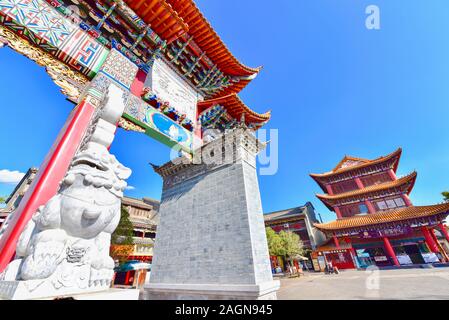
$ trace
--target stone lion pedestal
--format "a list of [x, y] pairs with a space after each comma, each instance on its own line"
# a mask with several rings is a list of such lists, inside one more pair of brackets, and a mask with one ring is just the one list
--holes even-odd
[[175, 163], [171, 162], [159, 167], [155, 167], [155, 171], [162, 176], [164, 181], [162, 199], [160, 209], [160, 218], [154, 251], [154, 256], [150, 281], [142, 295], [141, 299], [166, 299], [179, 300], [202, 299], [250, 299], [276, 299], [276, 292], [279, 288], [279, 281], [273, 281], [271, 270], [256, 169], [256, 155], [263, 146], [247, 129], [236, 129], [202, 147], [196, 155], [193, 164], [181, 158]]
[[84, 288], [61, 288], [56, 295], [55, 293], [55, 289], [49, 282], [36, 280], [30, 280], [26, 281], [0, 281], [0, 300], [51, 300], [65, 298], [69, 297], [75, 300], [138, 300], [140, 292], [140, 289], [126, 289], [110, 288], [110, 284], [99, 284], [95, 287], [90, 287], [88, 291]]
[[[124, 110], [123, 89], [110, 83], [101, 106], [96, 109], [79, 149], [73, 158], [56, 194], [35, 212], [21, 233], [16, 245], [15, 257], [0, 275], [0, 299], [49, 299], [59, 297], [73, 297], [77, 299], [83, 299], [94, 294], [100, 299], [102, 294], [104, 298], [112, 299], [116, 296], [125, 296], [130, 292], [118, 291], [110, 288], [114, 272], [114, 261], [109, 255], [111, 235], [119, 224], [121, 201], [131, 170], [120, 163], [108, 150], [115, 136], [116, 124]], [[134, 294], [135, 299], [139, 294]]]

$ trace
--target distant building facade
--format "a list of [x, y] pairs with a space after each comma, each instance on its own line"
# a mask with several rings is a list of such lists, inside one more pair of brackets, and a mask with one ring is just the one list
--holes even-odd
[[152, 262], [154, 244], [157, 226], [159, 222], [159, 201], [149, 198], [137, 199], [125, 196], [122, 200], [122, 206], [127, 209], [130, 217], [130, 220], [133, 225], [134, 252], [128, 258], [128, 260], [139, 260], [145, 262]]
[[4, 226], [3, 229], [6, 227], [8, 218], [8, 216], [10, 220], [10, 213], [14, 211], [17, 208], [25, 193], [28, 189], [33, 181], [37, 173], [38, 169], [33, 167], [29, 169], [21, 180], [6, 200], [5, 203], [6, 204], [4, 208], [0, 208], [0, 227]]
[[421, 206], [414, 206], [409, 198], [418, 174], [414, 172], [402, 177], [397, 177], [396, 173], [403, 150], [399, 149], [388, 155], [372, 160], [347, 156], [330, 172], [311, 175], [325, 193], [316, 195], [326, 206], [336, 214], [337, 220], [314, 225], [328, 236], [329, 241], [315, 250], [315, 256], [321, 260], [321, 264], [329, 262], [341, 269], [364, 268], [373, 265], [381, 267], [443, 262], [449, 261], [447, 249], [448, 231], [444, 221], [449, 213], [449, 203]]
[[[305, 249], [309, 251], [315, 250], [325, 239], [324, 234], [314, 227], [314, 223], [320, 223], [316, 216], [315, 209], [311, 202], [307, 202], [305, 205], [289, 209], [282, 210], [264, 214], [265, 226], [271, 228], [278, 233], [282, 231], [290, 231], [298, 235]], [[272, 265], [272, 268], [281, 267], [281, 269], [285, 269], [285, 262], [281, 257], [270, 257]], [[308, 268], [313, 268], [312, 264], [310, 260], [305, 260], [304, 262]], [[294, 263], [298, 266], [297, 262]], [[305, 257], [309, 259], [311, 257]]]
[[[134, 250], [127, 260], [138, 260], [148, 262], [152, 262], [154, 242], [157, 226], [159, 222], [159, 201], [149, 198], [137, 199], [125, 196], [122, 200], [122, 204], [128, 211], [130, 216], [130, 220], [133, 225], [133, 229]], [[13, 212], [19, 205], [25, 193], [32, 183], [38, 172], [38, 168], [30, 168], [15, 188], [6, 201], [6, 206], [0, 209], [0, 236], [6, 227], [9, 219], [11, 219], [14, 213]]]

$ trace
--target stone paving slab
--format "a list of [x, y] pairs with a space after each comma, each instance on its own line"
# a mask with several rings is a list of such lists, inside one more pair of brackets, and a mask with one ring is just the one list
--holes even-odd
[[321, 273], [315, 274], [307, 274], [303, 277], [299, 278], [285, 279], [281, 279], [281, 288], [278, 293], [278, 299], [283, 300], [297, 300], [316, 299], [333, 300], [337, 299], [350, 300], [379, 299], [417, 299], [421, 300], [436, 299], [449, 299], [449, 268], [437, 268], [432, 269], [385, 270], [377, 271], [343, 271], [338, 275], [326, 275]]

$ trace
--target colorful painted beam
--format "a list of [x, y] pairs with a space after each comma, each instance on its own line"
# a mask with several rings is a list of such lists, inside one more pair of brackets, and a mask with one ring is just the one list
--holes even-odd
[[170, 147], [179, 146], [179, 149], [189, 153], [193, 153], [193, 145], [194, 137], [193, 133], [165, 115], [163, 113], [149, 105], [140, 98], [135, 96], [130, 96], [128, 100], [128, 104], [123, 115], [124, 118], [145, 129], [145, 134]]
[[91, 78], [97, 73], [109, 53], [109, 49], [96, 40], [86, 32], [81, 29], [43, 0], [19, 0], [15, 1], [5, 0], [0, 0], [0, 24], [6, 27], [33, 44], [56, 57], [70, 66], [75, 70]]

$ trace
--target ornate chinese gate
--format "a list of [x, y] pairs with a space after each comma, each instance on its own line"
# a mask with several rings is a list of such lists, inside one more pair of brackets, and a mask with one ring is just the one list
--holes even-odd
[[[199, 296], [211, 298], [229, 297], [235, 295], [250, 298], [274, 298], [278, 284], [272, 281], [254, 163], [258, 143], [251, 133], [269, 120], [270, 114], [258, 114], [247, 107], [237, 95], [261, 70], [244, 66], [229, 51], [191, 0], [149, 0], [131, 1], [113, 0], [85, 1], [63, 0], [0, 0], [0, 46], [6, 45], [44, 67], [52, 79], [75, 106], [40, 168], [39, 173], [18, 207], [0, 230], [0, 271], [4, 271], [0, 283], [0, 298], [34, 298], [106, 290], [111, 283], [113, 263], [109, 255], [110, 235], [118, 224], [120, 201], [131, 171], [119, 163], [108, 151], [117, 127], [144, 133], [183, 153], [185, 163], [180, 166], [191, 173], [179, 176], [177, 169], [164, 177], [164, 192], [161, 211], [162, 240], [157, 241], [154, 281], [151, 294], [161, 297], [190, 297], [194, 286], [209, 286], [210, 290], [199, 290]], [[187, 210], [198, 226], [207, 228], [222, 253], [228, 255], [234, 263], [205, 278], [191, 278], [193, 287], [180, 288], [176, 285], [183, 281], [175, 274], [163, 274], [163, 264], [175, 249], [168, 240], [176, 236], [174, 220], [168, 217], [187, 211], [174, 209], [171, 201], [165, 201], [167, 192], [172, 192], [166, 180], [171, 175], [187, 198], [181, 202], [188, 207], [203, 205], [212, 196], [228, 203], [241, 199], [240, 208], [228, 210], [228, 215], [245, 222], [243, 229], [221, 231], [218, 238], [209, 227], [222, 221], [221, 210], [215, 205], [208, 208], [209, 222], [202, 218], [203, 212]], [[229, 130], [234, 142], [227, 146], [237, 154], [234, 165], [193, 165], [195, 150], [210, 150], [202, 142], [211, 141], [213, 149]], [[235, 181], [245, 196], [227, 192], [226, 188], [201, 200], [191, 202], [201, 193], [210, 192], [202, 188], [189, 188], [192, 175], [200, 170], [204, 180], [210, 181], [216, 172], [232, 170], [234, 178], [230, 180], [229, 188]], [[238, 250], [225, 245], [237, 233], [242, 236]], [[183, 263], [183, 268], [194, 267], [184, 259], [199, 255], [193, 252], [169, 263]], [[196, 247], [209, 245], [195, 236], [184, 239]], [[225, 271], [230, 267], [246, 269], [237, 279]], [[228, 290], [216, 290], [221, 284], [227, 284]], [[197, 264], [208, 257], [196, 257]], [[215, 153], [220, 156], [224, 148]]]

